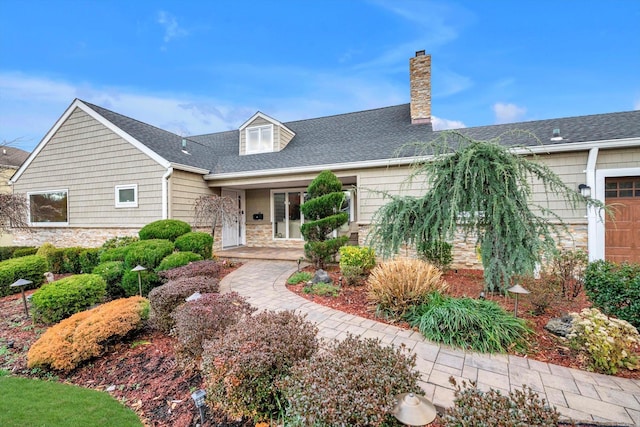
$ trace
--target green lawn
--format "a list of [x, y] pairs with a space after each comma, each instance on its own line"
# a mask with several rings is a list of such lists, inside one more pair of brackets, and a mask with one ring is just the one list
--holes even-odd
[[0, 425], [4, 427], [75, 426], [106, 426], [123, 427], [134, 426], [139, 427], [143, 425], [134, 412], [120, 403], [105, 392], [100, 392], [66, 384], [8, 376], [0, 376]]

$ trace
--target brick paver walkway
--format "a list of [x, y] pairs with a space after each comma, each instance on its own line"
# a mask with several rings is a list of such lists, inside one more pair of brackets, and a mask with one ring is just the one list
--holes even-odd
[[615, 423], [619, 425], [640, 425], [640, 380], [631, 380], [577, 370], [510, 355], [490, 355], [467, 352], [435, 344], [425, 339], [419, 333], [355, 316], [313, 303], [287, 290], [285, 284], [287, 279], [297, 268], [296, 262], [255, 260], [248, 262], [222, 280], [221, 286], [222, 292], [235, 291], [247, 298], [250, 303], [259, 309], [276, 310], [291, 310], [307, 315], [307, 319], [317, 323], [320, 335], [327, 338], [344, 338], [348, 332], [366, 337], [378, 338], [384, 343], [398, 345], [403, 344], [417, 355], [417, 368], [422, 374], [421, 385], [429, 399], [438, 407], [451, 407], [453, 402], [453, 389], [448, 381], [450, 376], [460, 379], [476, 381], [481, 389], [495, 388], [506, 392], [526, 384], [556, 407], [562, 415], [577, 421], [593, 421]]

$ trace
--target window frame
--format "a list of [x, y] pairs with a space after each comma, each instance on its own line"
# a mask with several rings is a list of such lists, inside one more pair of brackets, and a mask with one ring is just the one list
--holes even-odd
[[[50, 227], [69, 226], [69, 192], [68, 188], [62, 189], [48, 190], [27, 192], [28, 210], [28, 221], [29, 225], [33, 226], [44, 227]], [[66, 221], [62, 222], [36, 222], [32, 221], [32, 213], [31, 206], [32, 204], [31, 197], [35, 195], [40, 195], [51, 194], [54, 193], [66, 193]]]
[[[115, 195], [115, 208], [138, 208], [138, 184], [125, 184], [123, 185], [117, 185], [114, 187]], [[134, 191], [134, 201], [130, 202], [121, 202], [119, 195], [121, 190], [131, 190], [132, 188]]]
[[[267, 124], [265, 125], [252, 126], [245, 129], [245, 154], [255, 154], [273, 152], [274, 150], [274, 128], [273, 124]], [[262, 131], [269, 128], [271, 136], [270, 144], [268, 149], [259, 149], [263, 145], [262, 140]], [[250, 149], [249, 140], [249, 132], [258, 130], [258, 137], [257, 149]]]

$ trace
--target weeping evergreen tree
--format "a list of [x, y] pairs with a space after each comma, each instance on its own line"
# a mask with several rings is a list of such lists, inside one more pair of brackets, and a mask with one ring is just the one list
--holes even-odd
[[381, 255], [387, 257], [398, 252], [405, 245], [422, 245], [426, 243], [453, 239], [456, 232], [461, 231], [465, 238], [476, 237], [484, 269], [485, 289], [492, 292], [503, 291], [510, 286], [513, 276], [531, 274], [544, 255], [555, 251], [558, 233], [569, 230], [559, 216], [546, 206], [534, 203], [532, 199], [534, 181], [547, 195], [553, 194], [565, 200], [572, 209], [584, 207], [585, 203], [602, 208], [601, 202], [585, 198], [565, 184], [550, 168], [536, 161], [515, 153], [499, 142], [508, 135], [516, 139], [524, 137], [535, 138], [531, 133], [513, 132], [489, 141], [476, 141], [456, 131], [443, 132], [438, 142], [420, 145], [420, 153], [433, 152], [433, 159], [416, 164], [407, 182], [423, 177], [428, 191], [421, 197], [398, 196], [384, 193], [391, 201], [378, 210], [374, 216], [369, 239]]
[[342, 187], [342, 182], [330, 171], [323, 171], [311, 182], [307, 189], [307, 199], [300, 207], [305, 219], [300, 231], [305, 239], [305, 255], [314, 263], [317, 268], [323, 268], [325, 263], [334, 258], [340, 247], [347, 243], [348, 236], [333, 238], [330, 234], [348, 221], [348, 214], [340, 211], [346, 200]]

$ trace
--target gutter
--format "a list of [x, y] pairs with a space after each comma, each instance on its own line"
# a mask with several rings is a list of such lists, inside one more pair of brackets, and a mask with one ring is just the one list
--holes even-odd
[[169, 167], [162, 177], [162, 219], [168, 219], [169, 205], [168, 188], [169, 180], [173, 173], [173, 167]]

